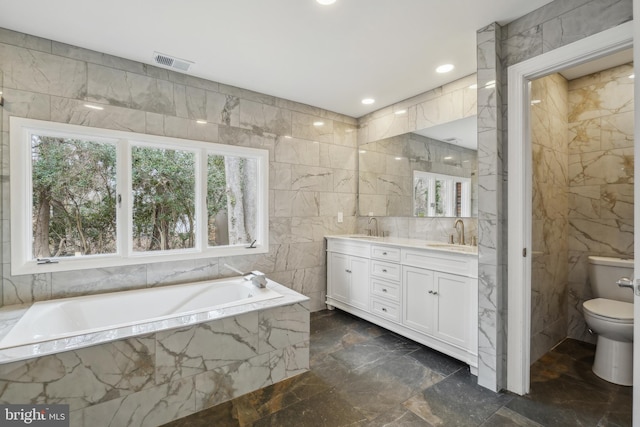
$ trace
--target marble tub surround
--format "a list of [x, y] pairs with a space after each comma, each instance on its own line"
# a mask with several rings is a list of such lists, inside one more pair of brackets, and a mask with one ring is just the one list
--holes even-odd
[[595, 343], [595, 337], [589, 333], [581, 311], [582, 303], [592, 298], [592, 293], [586, 276], [588, 255], [634, 258], [634, 194], [634, 155], [633, 88], [634, 80], [629, 78], [633, 71], [633, 64], [626, 64], [573, 80], [569, 82], [569, 160], [568, 164], [569, 186], [569, 337]]
[[287, 303], [260, 307], [258, 303], [235, 307], [216, 317], [195, 324], [186, 319], [180, 324], [152, 325], [137, 331], [137, 335], [113, 341], [113, 337], [104, 336], [84, 346], [77, 346], [58, 353], [0, 365], [0, 403], [65, 403], [70, 405], [71, 425], [114, 426], [156, 426], [223, 402], [307, 371], [309, 364], [309, 314], [308, 299], [280, 285], [279, 290], [286, 293]]
[[[183, 315], [178, 313], [173, 317], [166, 316], [159, 320], [144, 320], [133, 325], [113, 328], [85, 333], [77, 333], [67, 337], [53, 338], [43, 337], [41, 341], [13, 346], [0, 348], [0, 369], [2, 364], [86, 347], [103, 343], [137, 336], [143, 334], [151, 333], [193, 325], [239, 315], [254, 310], [261, 310], [294, 304], [307, 303], [308, 298], [269, 279], [267, 288], [276, 292], [281, 296], [277, 298], [202, 311]], [[3, 339], [21, 319], [29, 308], [29, 305], [18, 305], [14, 306], [6, 306], [0, 309], [0, 344]]]
[[568, 284], [568, 246], [569, 236], [568, 215], [568, 122], [569, 118], [568, 99], [568, 81], [561, 74], [554, 74], [531, 82], [531, 96], [532, 102], [530, 110], [531, 142], [533, 170], [532, 189], [533, 193], [532, 208], [532, 249], [531, 286], [532, 290], [531, 303], [531, 364], [550, 350], [567, 336]]
[[[12, 305], [63, 297], [191, 282], [236, 275], [223, 267], [226, 262], [245, 271], [260, 270], [276, 281], [309, 297], [311, 310], [324, 308], [326, 282], [323, 235], [355, 232], [357, 188], [357, 119], [317, 108], [77, 47], [0, 28], [0, 72], [3, 76], [2, 161], [2, 259], [3, 269], [0, 305]], [[10, 200], [8, 190], [9, 165], [8, 160], [9, 116], [13, 116], [267, 149], [270, 154], [269, 204], [270, 208], [270, 250], [268, 254], [219, 259], [194, 260], [59, 273], [12, 276], [10, 266]], [[102, 111], [88, 109], [84, 105], [88, 102], [104, 107]], [[338, 223], [337, 212], [343, 212], [344, 222]], [[316, 121], [325, 122], [323, 127], [313, 126]], [[205, 119], [206, 125], [196, 122]]]

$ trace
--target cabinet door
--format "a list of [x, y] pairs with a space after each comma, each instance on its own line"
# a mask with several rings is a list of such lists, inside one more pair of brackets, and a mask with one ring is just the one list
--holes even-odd
[[338, 253], [329, 253], [328, 264], [329, 275], [328, 280], [328, 296], [337, 300], [347, 303], [349, 302], [349, 290], [351, 278], [350, 260], [350, 256]]
[[369, 288], [369, 268], [370, 264], [369, 259], [355, 257], [351, 257], [350, 264], [351, 278], [349, 299], [349, 303], [355, 307], [365, 310], [369, 310], [369, 297], [370, 293]]
[[433, 293], [434, 272], [428, 270], [405, 266], [403, 268], [403, 298], [404, 302], [403, 313], [403, 323], [407, 326], [425, 333], [433, 334], [433, 319], [436, 297]]
[[450, 343], [466, 347], [469, 335], [469, 316], [478, 314], [470, 312], [470, 297], [471, 287], [469, 282], [470, 278], [444, 273], [436, 272], [434, 275], [434, 290], [437, 302], [434, 317], [434, 335]]

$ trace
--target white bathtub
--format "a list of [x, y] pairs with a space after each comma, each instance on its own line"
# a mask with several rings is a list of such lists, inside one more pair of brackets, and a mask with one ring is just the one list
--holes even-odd
[[60, 299], [34, 303], [6, 335], [0, 341], [0, 350], [20, 346], [73, 337], [81, 337], [88, 334], [183, 317], [218, 311], [230, 307], [283, 297], [277, 291], [267, 288], [258, 288], [250, 282], [240, 277], [182, 285], [177, 285], [96, 295]]

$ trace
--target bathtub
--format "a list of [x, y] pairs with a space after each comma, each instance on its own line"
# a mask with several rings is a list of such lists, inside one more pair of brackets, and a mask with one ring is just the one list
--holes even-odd
[[241, 277], [177, 285], [146, 289], [126, 291], [37, 302], [30, 306], [9, 331], [0, 340], [0, 351], [21, 346], [50, 342], [61, 343], [63, 347], [74, 347], [77, 342], [96, 334], [102, 334], [101, 343], [110, 338], [119, 340], [124, 336], [128, 336], [202, 322], [216, 317], [227, 308], [280, 298], [284, 295], [268, 287], [260, 288]]

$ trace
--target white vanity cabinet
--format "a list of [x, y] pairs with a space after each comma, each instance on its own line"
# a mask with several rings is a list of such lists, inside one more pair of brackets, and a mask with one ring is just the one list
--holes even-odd
[[333, 249], [328, 251], [328, 269], [327, 271], [328, 283], [327, 295], [331, 295], [332, 299], [356, 308], [364, 310], [368, 310], [369, 306], [369, 271], [370, 267], [369, 252], [369, 246], [363, 243], [357, 242], [352, 243], [348, 242], [337, 242], [329, 246]]
[[[361, 239], [327, 236], [328, 286], [326, 303], [330, 308], [337, 307], [425, 345], [452, 356], [469, 364], [473, 373], [477, 373], [477, 254], [430, 248], [425, 242], [411, 239]], [[364, 288], [365, 280], [368, 285]]]

